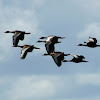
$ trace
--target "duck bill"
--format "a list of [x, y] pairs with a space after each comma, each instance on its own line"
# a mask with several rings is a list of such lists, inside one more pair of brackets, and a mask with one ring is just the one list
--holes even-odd
[[12, 47], [19, 47], [17, 45], [15, 46], [13, 45]]
[[8, 31], [4, 32], [4, 33], [8, 33], [6, 32]]
[[90, 61], [85, 61], [88, 62]]
[[34, 49], [39, 49], [41, 48], [34, 47]]
[[61, 37], [61, 39], [64, 39], [66, 37]]

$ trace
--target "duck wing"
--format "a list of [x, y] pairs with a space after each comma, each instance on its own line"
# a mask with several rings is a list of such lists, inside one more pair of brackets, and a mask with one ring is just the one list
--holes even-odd
[[19, 38], [20, 34], [15, 34], [17, 35], [13, 35], [12, 39], [13, 37], [13, 45], [16, 46], [17, 46], [18, 42], [19, 42]]
[[56, 55], [58, 56], [52, 56], [52, 57], [54, 61], [57, 65], [59, 67], [60, 67], [62, 63], [61, 62], [60, 55]]
[[50, 42], [51, 40], [54, 36], [49, 36], [48, 38], [47, 36], [46, 42]]
[[95, 38], [93, 38], [94, 42], [97, 43], [97, 39]]
[[22, 59], [26, 59], [25, 58], [28, 52], [29, 46], [28, 48], [22, 49], [21, 52], [20, 58]]
[[24, 40], [24, 33], [21, 33], [19, 37], [20, 40]]
[[54, 52], [55, 48], [53, 43], [51, 42], [47, 42], [45, 45], [47, 53], [49, 54]]
[[89, 37], [88, 42], [92, 42], [97, 43], [97, 39], [95, 38], [93, 38]]

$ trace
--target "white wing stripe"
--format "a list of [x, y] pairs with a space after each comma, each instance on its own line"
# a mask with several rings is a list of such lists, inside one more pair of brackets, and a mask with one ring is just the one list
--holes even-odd
[[26, 50], [30, 48], [28, 47], [29, 48], [25, 48], [25, 49], [21, 51], [21, 58], [22, 58]]

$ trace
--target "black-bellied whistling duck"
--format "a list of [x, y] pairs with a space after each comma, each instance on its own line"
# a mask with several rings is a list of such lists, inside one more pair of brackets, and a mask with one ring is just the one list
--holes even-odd
[[86, 44], [80, 44], [77, 46], [85, 46], [94, 48], [95, 47], [100, 47], [100, 45], [97, 45], [97, 39], [95, 38], [89, 37], [88, 42], [83, 42]]
[[88, 62], [88, 61], [82, 60], [86, 58], [82, 55], [73, 55], [72, 54], [73, 58], [72, 60], [66, 60], [66, 62], [73, 62], [77, 63], [84, 62]]
[[13, 40], [13, 46], [17, 46], [19, 41], [20, 40], [24, 40], [24, 34], [29, 34], [31, 33], [27, 33], [24, 31], [20, 31], [17, 30], [13, 31], [7, 31], [4, 33], [14, 33], [13, 38], [12, 36]]
[[51, 35], [47, 37], [42, 37], [39, 39], [45, 39], [47, 40], [43, 41], [40, 40], [36, 42], [46, 42], [44, 43], [51, 41], [53, 44], [60, 43], [62, 42], [58, 41], [58, 39], [64, 39], [66, 37], [62, 37]]
[[54, 52], [50, 54], [43, 54], [44, 56], [47, 55], [51, 55], [54, 60], [54, 61], [57, 65], [59, 68], [61, 66], [62, 62], [66, 62], [66, 59], [65, 61], [64, 56], [67, 56], [71, 54], [64, 54], [64, 52]]
[[58, 39], [62, 39], [66, 37], [60, 37], [51, 35], [47, 37], [42, 37], [39, 39], [45, 39], [47, 40], [43, 41], [40, 40], [36, 42], [44, 42], [45, 44], [46, 50], [48, 54], [53, 53], [55, 49], [54, 45], [57, 43], [61, 43], [62, 42], [58, 41]]
[[[28, 45], [18, 46], [17, 44], [17, 47], [21, 47], [22, 48], [20, 57], [21, 59], [25, 59], [26, 56], [28, 52], [32, 52], [34, 48], [35, 49], [41, 49], [33, 46], [35, 45]], [[13, 45], [13, 47], [14, 47], [14, 46]]]

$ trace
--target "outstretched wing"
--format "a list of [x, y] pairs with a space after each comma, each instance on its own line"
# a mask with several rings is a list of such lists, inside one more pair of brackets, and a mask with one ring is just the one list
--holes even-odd
[[61, 62], [60, 55], [56, 55], [58, 56], [52, 56], [52, 57], [54, 61], [57, 65], [59, 67], [60, 67], [62, 63]]
[[24, 33], [21, 33], [19, 37], [20, 40], [24, 40]]
[[51, 42], [49, 42], [45, 44], [46, 50], [48, 54], [53, 53], [55, 48], [53, 43]]
[[16, 46], [17, 46], [18, 42], [19, 42], [19, 38], [20, 34], [16, 34], [18, 35], [13, 35], [12, 39], [13, 37], [13, 45]]
[[28, 52], [27, 50], [29, 49], [27, 48], [23, 49], [22, 48], [20, 58], [22, 59], [26, 59], [25, 58]]
[[95, 38], [93, 38], [94, 42], [97, 43], [97, 39]]

